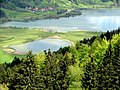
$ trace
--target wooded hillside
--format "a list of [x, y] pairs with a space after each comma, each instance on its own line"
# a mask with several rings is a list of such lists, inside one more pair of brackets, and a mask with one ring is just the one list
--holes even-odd
[[22, 59], [20, 59], [16, 57], [14, 59], [11, 63], [4, 63], [0, 65], [0, 84], [3, 85], [8, 86], [6, 87], [10, 89], [9, 90], [57, 90], [83, 90], [81, 89], [90, 90], [94, 89], [97, 90], [109, 90], [107, 89], [114, 90], [112, 89], [119, 90], [120, 88], [119, 84], [120, 80], [120, 51], [120, 29], [109, 32], [104, 33], [99, 36], [93, 36], [92, 38], [88, 39], [84, 39], [77, 42], [75, 46], [69, 47], [60, 48], [59, 50], [55, 52], [51, 52], [49, 49], [48, 52], [44, 51], [43, 53], [33, 55], [31, 51], [26, 55], [26, 58]]
[[86, 4], [90, 5], [88, 4], [93, 5], [99, 4], [99, 5], [103, 4], [107, 2], [111, 2], [112, 3], [113, 1], [113, 5], [119, 5], [120, 1], [119, 3], [119, 0], [18, 0], [20, 1], [16, 0], [1, 0], [1, 3], [0, 1], [2, 8], [5, 8], [13, 10], [17, 10], [21, 8], [32, 7], [43, 7], [52, 6], [56, 6], [57, 7], [61, 5], [62, 6], [63, 4], [63, 6], [68, 3], [72, 4], [70, 5], [75, 4], [77, 5], [82, 4]]

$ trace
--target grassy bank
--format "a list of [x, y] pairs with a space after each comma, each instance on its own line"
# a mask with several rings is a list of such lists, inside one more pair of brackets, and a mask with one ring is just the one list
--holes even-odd
[[81, 40], [85, 38], [89, 38], [95, 35], [96, 35], [96, 36], [101, 34], [103, 32], [98, 32], [94, 31], [96, 32], [92, 31], [70, 31], [68, 32], [62, 33], [58, 33], [59, 37], [60, 37], [64, 39], [69, 40], [75, 43], [76, 41]]
[[[53, 11], [47, 11], [33, 12], [26, 11], [24, 12], [19, 12], [6, 9], [1, 8], [3, 9], [1, 10], [5, 12], [8, 19], [8, 20], [15, 21], [26, 21], [33, 20], [46, 19], [59, 18], [64, 17], [68, 17], [77, 15], [81, 15], [81, 12], [80, 11], [78, 12], [72, 9], [68, 10], [67, 12], [67, 9], [65, 9], [66, 11], [64, 12], [61, 11], [61, 9], [59, 14], [57, 10]], [[1, 21], [0, 21], [1, 23], [3, 22]], [[4, 19], [3, 20], [4, 22]]]
[[82, 14], [81, 10], [94, 9], [104, 9], [108, 8], [106, 9], [112, 9], [116, 7], [104, 7], [104, 4], [103, 6], [101, 5], [83, 5], [79, 4], [81, 5], [77, 6], [74, 8], [67, 9], [65, 8], [61, 10], [49, 11], [32, 12], [26, 11], [22, 12], [14, 11], [7, 9], [2, 9], [4, 8], [0, 9], [5, 12], [6, 16], [6, 18], [0, 18], [0, 23], [3, 23], [9, 21], [28, 21], [33, 20], [48, 19], [58, 19], [62, 17], [71, 17], [75, 16], [80, 15]]
[[0, 50], [0, 64], [6, 62], [11, 62], [14, 58], [15, 56], [20, 58], [24, 58], [26, 56], [24, 55], [13, 54], [7, 53], [1, 49]]
[[84, 38], [89, 38], [93, 36], [94, 35], [99, 35], [103, 32], [85, 31], [78, 31], [74, 30], [76, 31], [62, 32], [58, 32], [58, 33], [46, 31], [46, 30], [36, 28], [36, 29], [20, 28], [0, 28], [0, 47], [4, 48], [12, 45], [20, 44], [35, 41], [33, 40], [42, 39], [48, 37], [57, 35], [58, 36], [64, 39], [71, 40], [69, 41], [75, 42]]
[[[55, 34], [53, 33], [48, 32], [41, 30], [43, 29], [32, 29], [16, 28], [4, 28], [2, 29], [1, 27], [0, 32], [0, 63], [7, 62], [8, 62], [12, 61], [15, 56], [20, 57], [24, 57], [24, 55], [19, 55], [7, 53], [9, 52], [13, 52], [9, 50], [11, 50], [9, 47], [9, 46], [19, 44], [30, 42], [38, 39], [42, 39], [47, 37], [52, 36]], [[6, 50], [7, 52], [5, 52]]]
[[20, 44], [29, 42], [39, 39], [45, 38], [49, 36], [53, 36], [55, 34], [53, 33], [44, 31], [41, 29], [33, 29], [19, 28], [1, 28], [0, 31], [0, 47], [2, 47], [2, 48], [17, 44]]

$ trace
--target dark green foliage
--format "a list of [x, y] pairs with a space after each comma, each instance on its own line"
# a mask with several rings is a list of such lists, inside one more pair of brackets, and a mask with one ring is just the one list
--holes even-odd
[[11, 90], [25, 90], [23, 89], [28, 90], [34, 90], [39, 89], [40, 85], [39, 87], [39, 77], [38, 79], [39, 75], [39, 71], [37, 65], [34, 60], [34, 58], [31, 52], [29, 52], [26, 59], [21, 63], [18, 65], [14, 67], [13, 66], [13, 70], [15, 70], [13, 74], [10, 75], [9, 79], [8, 83], [9, 82], [8, 88]]
[[6, 17], [5, 13], [0, 9], [0, 18], [2, 18]]
[[14, 58], [10, 65], [8, 66], [13, 67], [16, 65], [20, 65], [18, 64], [22, 63], [22, 60], [18, 59], [20, 58], [15, 57]]
[[120, 33], [120, 29], [119, 28], [116, 30], [114, 30], [110, 32], [108, 31], [105, 33], [100, 35], [102, 36], [99, 37], [103, 38], [106, 38], [107, 40], [111, 40], [113, 35], [118, 34]]
[[7, 83], [8, 82], [9, 74], [9, 69], [7, 67], [7, 63], [3, 63], [5, 64], [0, 65], [0, 83]]
[[66, 12], [67, 12], [67, 10], [63, 10], [65, 9], [58, 11], [57, 14], [62, 14]]
[[67, 90], [67, 89], [69, 85], [69, 78], [67, 73], [68, 69], [68, 65], [69, 66], [72, 64], [74, 64], [74, 62], [70, 62], [74, 60], [69, 60], [69, 57], [68, 59], [66, 54], [63, 56], [62, 54], [58, 54], [56, 55], [55, 53], [51, 53], [50, 49], [48, 52], [49, 53], [45, 52], [46, 54], [46, 59], [44, 65], [45, 63], [45, 67], [41, 69], [41, 78], [43, 78], [43, 86], [45, 87], [42, 87], [46, 90]]
[[97, 37], [98, 36], [94, 36], [89, 39], [88, 37], [88, 39], [84, 38], [84, 39], [79, 41], [77, 44], [79, 43], [81, 46], [81, 44], [85, 44], [92, 45], [92, 44]]
[[96, 77], [97, 79], [96, 71], [96, 67], [94, 63], [94, 61], [92, 57], [90, 57], [90, 60], [85, 67], [85, 71], [83, 72], [85, 72], [83, 77], [82, 80], [82, 87], [89, 90], [96, 89], [98, 89], [96, 87], [98, 83], [97, 82]]
[[116, 69], [117, 71], [118, 70], [118, 73], [119, 71], [118, 68], [119, 70], [120, 69], [119, 65], [120, 67], [120, 40], [118, 40], [114, 47], [114, 52], [113, 50], [114, 54], [113, 56], [114, 60], [113, 63]]
[[70, 46], [66, 46], [68, 47], [61, 48], [56, 52], [63, 55], [65, 55], [66, 52], [70, 52]]
[[92, 90], [90, 89], [105, 90], [119, 90], [120, 88], [120, 42], [119, 44], [120, 40], [118, 40], [117, 44], [116, 42], [114, 49], [111, 45], [111, 42], [108, 49], [106, 52], [105, 56], [103, 60], [99, 66], [95, 66], [95, 64], [94, 64], [92, 59], [91, 62], [86, 65], [84, 76], [82, 79], [83, 83], [82, 81], [82, 86], [86, 89]]
[[37, 67], [39, 66], [35, 61], [34, 56], [31, 51], [27, 54], [25, 59], [21, 60], [19, 58], [15, 57], [12, 63], [6, 64], [6, 63], [1, 65], [0, 68], [1, 73], [0, 74], [0, 83], [6, 83], [9, 89], [10, 90], [67, 90], [69, 86], [69, 81], [70, 79], [68, 74], [68, 70], [70, 65], [74, 65], [75, 64], [75, 60], [74, 56], [70, 56], [72, 55], [67, 52], [64, 55], [56, 53], [52, 53], [50, 50], [47, 52], [45, 52], [46, 56], [45, 60], [42, 66], [43, 67]]
[[110, 44], [108, 49], [106, 53], [102, 63], [101, 63], [99, 68], [98, 71], [98, 72], [102, 72], [97, 74], [99, 75], [98, 79], [98, 83], [101, 85], [97, 87], [101, 88], [102, 90], [105, 89], [112, 89], [110, 90], [117, 89], [118, 90], [119, 88], [119, 84], [117, 80], [118, 80], [118, 76], [116, 72], [114, 71], [115, 69], [113, 64], [114, 58], [113, 57], [113, 53], [112, 49], [111, 44]]
[[0, 3], [4, 2], [2, 1], [4, 0], [0, 0]]
[[[82, 87], [89, 90], [93, 89], [96, 90], [119, 90], [120, 88], [120, 79], [119, 81], [120, 77], [120, 40], [118, 40], [114, 46], [112, 45], [111, 41], [113, 36], [119, 34], [120, 30], [119, 28], [118, 30], [112, 31], [111, 32], [107, 31], [107, 32], [100, 35], [101, 41], [101, 39], [105, 39], [110, 43], [108, 49], [105, 54], [103, 60], [101, 60], [97, 65], [96, 62], [96, 58], [93, 58], [95, 57], [91, 55], [89, 56], [90, 60], [85, 66], [83, 78], [82, 76]], [[92, 38], [87, 40], [85, 39], [76, 44], [76, 48], [77, 50], [82, 49], [79, 47], [83, 44], [86, 44], [91, 45], [96, 43], [93, 43], [95, 40], [93, 36]], [[90, 42], [91, 39], [91, 44]], [[103, 47], [105, 47], [104, 45]]]
[[[107, 39], [107, 41], [112, 39], [113, 35], [118, 34], [120, 33], [120, 28], [116, 29], [118, 30], [114, 30], [110, 32], [108, 30], [106, 33], [102, 33], [100, 36], [101, 39]], [[80, 46], [82, 44], [87, 44], [91, 46], [92, 44], [98, 36], [94, 36], [89, 39], [88, 37], [88, 39], [84, 38], [84, 39], [79, 41], [79, 42], [76, 43], [76, 49], [80, 48], [77, 46]]]
[[[20, 59], [16, 57], [15, 57], [13, 61], [12, 62], [7, 64], [8, 63], [5, 63], [1, 65], [0, 66], [0, 83], [7, 83], [9, 80], [8, 79], [13, 72], [14, 74], [14, 69], [11, 69], [22, 63], [22, 61], [20, 61]], [[13, 71], [12, 72], [12, 70], [13, 70]]]

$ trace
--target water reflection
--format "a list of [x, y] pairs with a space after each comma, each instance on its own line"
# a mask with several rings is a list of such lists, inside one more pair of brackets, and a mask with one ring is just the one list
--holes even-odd
[[51, 49], [51, 51], [55, 51], [59, 49], [61, 47], [63, 47], [71, 45], [71, 43], [69, 42], [67, 42], [63, 40], [58, 39], [46, 38], [48, 39], [39, 40], [27, 43], [26, 44], [16, 45], [10, 46], [16, 50], [16, 52], [21, 53], [26, 53], [30, 50], [34, 51], [32, 52], [34, 53], [38, 53], [45, 50]]
[[9, 26], [21, 27], [38, 28], [43, 28], [48, 30], [63, 31], [79, 30], [85, 30], [104, 31], [116, 29], [120, 26], [120, 21], [119, 23], [120, 17], [120, 10], [118, 9], [105, 9], [101, 10], [82, 10], [83, 14], [79, 16], [67, 18], [54, 19], [48, 20], [50, 19], [38, 20], [26, 22], [18, 22], [14, 21], [5, 23], [4, 24], [0, 24], [0, 26], [8, 27]]
[[90, 22], [96, 25], [96, 29], [97, 28], [102, 31], [106, 30], [110, 30], [117, 29], [120, 25], [120, 21], [119, 23], [120, 17], [116, 16], [102, 16], [100, 17], [87, 17], [89, 18], [89, 22]]

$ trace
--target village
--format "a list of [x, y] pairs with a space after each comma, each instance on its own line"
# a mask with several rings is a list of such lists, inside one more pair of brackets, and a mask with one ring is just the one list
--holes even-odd
[[49, 11], [54, 11], [56, 9], [52, 7], [50, 7], [38, 8], [39, 7], [32, 8], [34, 7], [26, 7], [26, 10], [30, 12], [38, 12], [42, 11], [40, 12]]

